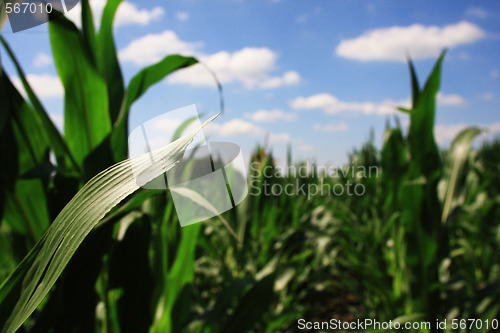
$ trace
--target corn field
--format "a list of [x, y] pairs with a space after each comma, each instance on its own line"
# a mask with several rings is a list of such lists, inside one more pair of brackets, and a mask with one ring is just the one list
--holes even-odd
[[[82, 26], [80, 30], [63, 15], [49, 22], [50, 40], [56, 68], [64, 87], [64, 135], [59, 132], [26, 79], [21, 65], [2, 36], [1, 45], [14, 63], [27, 95], [21, 95], [2, 68], [0, 72], [0, 182], [0, 332], [300, 332], [300, 318], [310, 322], [352, 322], [367, 318], [396, 323], [430, 322], [432, 327], [405, 330], [419, 332], [497, 332], [500, 314], [500, 140], [488, 142], [477, 148], [472, 141], [483, 131], [475, 126], [461, 131], [446, 150], [438, 148], [434, 136], [435, 108], [446, 50], [441, 55], [422, 86], [412, 63], [408, 61], [412, 103], [411, 109], [399, 109], [411, 119], [407, 128], [396, 121], [388, 121], [380, 151], [371, 140], [350, 155], [348, 164], [333, 175], [309, 165], [307, 174], [282, 173], [269, 147], [256, 147], [249, 161], [247, 180], [250, 193], [240, 205], [212, 219], [180, 228], [170, 190], [141, 190], [131, 177], [130, 167], [143, 165], [140, 159], [127, 160], [128, 117], [131, 106], [151, 87], [175, 71], [198, 63], [197, 59], [173, 54], [142, 70], [125, 85], [114, 44], [112, 23], [121, 0], [111, 0], [106, 3], [99, 30], [95, 30], [88, 1], [82, 1]], [[166, 165], [149, 178], [153, 179], [169, 169], [179, 160], [196, 133], [180, 136], [157, 155]], [[347, 182], [353, 191], [324, 195], [278, 194], [273, 188], [306, 189], [330, 193]], [[338, 331], [391, 331], [373, 326], [359, 329], [340, 327]], [[295, 161], [289, 153], [287, 169], [306, 167], [306, 162]], [[437, 327], [436, 320], [449, 322], [446, 328]]]

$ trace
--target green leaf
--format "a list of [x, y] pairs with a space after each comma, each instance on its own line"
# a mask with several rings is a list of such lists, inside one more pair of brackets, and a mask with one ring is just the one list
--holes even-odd
[[17, 180], [15, 186], [14, 191], [7, 191], [4, 218], [7, 223], [10, 227], [14, 231], [27, 236], [32, 245], [36, 243], [47, 229], [50, 223], [49, 216], [47, 209], [47, 199], [42, 182], [37, 178], [32, 180]]
[[446, 192], [443, 211], [441, 220], [445, 224], [452, 207], [452, 199], [454, 198], [460, 177], [464, 172], [467, 160], [468, 160], [472, 142], [475, 137], [481, 133], [481, 129], [474, 127], [466, 128], [458, 134], [453, 141], [449, 152], [448, 161], [451, 171], [446, 178]]
[[8, 118], [12, 123], [12, 128], [15, 134], [15, 140], [18, 145], [19, 153], [19, 160], [20, 174], [41, 163], [45, 157], [49, 144], [45, 131], [43, 131], [43, 123], [39, 116], [27, 102], [26, 102], [5, 74], [0, 76], [3, 97], [2, 100], [3, 106], [7, 112]]
[[171, 139], [171, 141], [174, 141], [178, 139], [190, 124], [200, 118], [196, 117], [198, 116], [194, 116], [184, 121], [175, 131]]
[[273, 273], [256, 282], [244, 296], [239, 300], [238, 305], [230, 318], [229, 318], [221, 332], [234, 332], [238, 331], [243, 332], [249, 331], [256, 326], [255, 325], [261, 321], [265, 312], [267, 312], [271, 304], [276, 299], [276, 294], [274, 293], [275, 273]]
[[[21, 81], [35, 112], [41, 123], [40, 129], [45, 131], [55, 155], [59, 168], [64, 168], [65, 164], [65, 159], [68, 158], [75, 170], [80, 169], [58, 130], [53, 123], [29, 84], [26, 79], [24, 72], [6, 41], [0, 36], [0, 40], [9, 55], [15, 66]], [[7, 99], [2, 98], [2, 102]]]
[[50, 19], [49, 24], [50, 37], [55, 64], [65, 90], [65, 139], [77, 162], [81, 165], [85, 157], [104, 140], [111, 130], [111, 123], [108, 112], [108, 100], [107, 89], [104, 81], [93, 66], [86, 44], [75, 25], [63, 16]]
[[417, 105], [419, 98], [420, 92], [420, 88], [419, 84], [418, 79], [413, 63], [409, 57], [408, 62], [408, 64], [410, 72], [411, 81], [412, 99], [412, 104], [413, 106]]
[[171, 73], [179, 69], [190, 66], [198, 62], [195, 58], [176, 55], [169, 55], [159, 62], [155, 64], [145, 68], [132, 78], [128, 86], [120, 112], [117, 120], [114, 124], [115, 127], [113, 131], [112, 140], [113, 153], [115, 154], [115, 158], [124, 158], [127, 154], [127, 136], [128, 124], [127, 120], [131, 105], [146, 92], [147, 89], [161, 80]]
[[445, 55], [446, 51], [443, 51], [432, 71], [411, 112], [411, 119], [409, 134], [410, 151], [412, 157], [413, 165], [417, 167], [415, 171], [418, 173], [422, 172], [426, 176], [428, 176], [439, 168], [439, 151], [436, 144], [433, 131], [435, 118], [435, 113], [436, 97], [439, 90], [440, 83], [441, 69], [442, 62]]
[[184, 187], [175, 187], [170, 189], [170, 191], [189, 199], [201, 207], [205, 208], [205, 209], [214, 214], [214, 216], [218, 216], [223, 223], [226, 228], [235, 239], [240, 242], [239, 238], [229, 224], [229, 223], [207, 199], [197, 192], [191, 189]]
[[83, 39], [86, 52], [91, 62], [95, 67], [96, 58], [95, 53], [96, 55], [96, 40], [95, 31], [92, 12], [90, 8], [89, 1], [87, 0], [82, 0], [81, 2], [82, 10], [81, 14], [82, 22], [82, 29]]
[[199, 233], [201, 229], [201, 224], [196, 224], [182, 228], [182, 236], [175, 259], [172, 267], [166, 278], [165, 287], [162, 296], [158, 304], [156, 318], [151, 329], [154, 332], [163, 332], [167, 333], [172, 331], [171, 315], [176, 300], [181, 293], [185, 285], [193, 281], [194, 277], [194, 265], [196, 245]]
[[124, 86], [123, 79], [116, 52], [115, 44], [113, 36], [113, 22], [116, 11], [122, 0], [111, 0], [107, 2], [102, 15], [101, 23], [99, 32], [97, 35], [97, 65], [100, 73], [106, 82], [109, 99], [109, 112], [112, 124], [114, 123], [118, 117], [124, 94]]
[[81, 243], [99, 221], [108, 211], [122, 200], [147, 182], [170, 169], [181, 159], [187, 147], [201, 128], [218, 116], [218, 114], [203, 123], [198, 129], [162, 148], [129, 160], [125, 160], [103, 171], [88, 182], [64, 208], [38, 243], [10, 276], [0, 287], [0, 324], [2, 333], [13, 332], [21, 326], [47, 294]]
[[47, 210], [45, 190], [41, 180], [18, 180], [19, 175], [47, 161], [49, 142], [38, 113], [24, 100], [2, 70], [0, 77], [3, 98], [2, 102], [6, 109], [7, 122], [4, 126], [1, 146], [5, 147], [7, 155], [3, 161], [7, 164], [2, 170], [2, 184], [6, 186], [2, 194], [2, 200], [5, 200], [5, 209], [3, 218], [10, 228], [30, 239], [31, 247], [36, 242], [47, 228], [50, 223]]

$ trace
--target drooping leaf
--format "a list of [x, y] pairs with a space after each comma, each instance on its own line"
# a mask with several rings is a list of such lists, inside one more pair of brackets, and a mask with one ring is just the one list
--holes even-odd
[[112, 136], [112, 142], [113, 154], [115, 154], [115, 159], [123, 159], [127, 154], [127, 145], [128, 115], [131, 105], [146, 92], [147, 89], [161, 80], [171, 73], [179, 69], [190, 66], [198, 62], [195, 58], [176, 55], [169, 55], [159, 62], [155, 64], [145, 68], [132, 78], [127, 88], [121, 108], [117, 119], [114, 124], [114, 128]]
[[183, 187], [174, 187], [169, 189], [170, 191], [189, 199], [193, 202], [202, 207], [219, 218], [223, 223], [233, 237], [238, 241], [239, 241], [238, 235], [234, 231], [227, 221], [211, 203], [207, 199], [197, 192], [189, 188]]
[[470, 127], [462, 131], [456, 136], [451, 145], [448, 158], [448, 162], [450, 165], [450, 172], [447, 176], [446, 183], [446, 188], [443, 211], [441, 220], [444, 224], [447, 220], [452, 207], [452, 199], [454, 198], [460, 177], [464, 172], [464, 168], [469, 157], [472, 142], [475, 137], [481, 133], [481, 129], [474, 127]]
[[119, 163], [103, 171], [88, 182], [75, 196], [61, 212], [41, 239], [16, 269], [0, 287], [0, 324], [2, 333], [15, 332], [36, 308], [49, 291], [83, 240], [104, 215], [113, 207], [127, 196], [152, 179], [172, 168], [182, 157], [187, 147], [201, 128], [214, 119], [217, 115], [203, 123], [199, 128], [164, 147], [149, 153]]

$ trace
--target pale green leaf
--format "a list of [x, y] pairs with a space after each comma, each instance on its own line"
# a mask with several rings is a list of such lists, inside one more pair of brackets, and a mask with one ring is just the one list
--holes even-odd
[[123, 161], [103, 171], [89, 181], [64, 208], [38, 243], [10, 276], [0, 287], [0, 325], [2, 325], [2, 333], [8, 333], [16, 331], [31, 314], [47, 294], [81, 243], [99, 221], [113, 207], [144, 184], [170, 169], [181, 160], [187, 147], [201, 128], [218, 116], [218, 114], [205, 122], [197, 129], [164, 147], [128, 160]]
[[454, 198], [460, 175], [464, 172], [464, 168], [468, 159], [472, 141], [475, 137], [481, 133], [480, 129], [475, 127], [471, 127], [465, 129], [458, 134], [452, 142], [448, 158], [448, 162], [451, 167], [449, 168], [450, 172], [445, 180], [446, 186], [444, 206], [441, 220], [444, 224], [447, 220], [452, 207], [452, 199]]
[[211, 212], [215, 215], [218, 216], [228, 230], [235, 239], [239, 241], [238, 237], [227, 221], [209, 201], [197, 192], [191, 189], [184, 187], [170, 187], [170, 191], [178, 194], [191, 200], [195, 203]]

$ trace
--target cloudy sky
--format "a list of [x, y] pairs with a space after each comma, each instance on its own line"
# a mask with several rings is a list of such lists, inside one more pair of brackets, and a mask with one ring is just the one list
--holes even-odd
[[[407, 124], [406, 116], [396, 111], [395, 106], [408, 106], [410, 89], [406, 55], [413, 57], [422, 84], [442, 49], [449, 48], [443, 67], [441, 90], [438, 97], [436, 137], [441, 147], [446, 147], [457, 132], [469, 125], [479, 125], [490, 131], [482, 139], [492, 138], [500, 132], [500, 1], [319, 1], [261, 0], [219, 1], [186, 0], [182, 1], [125, 1], [119, 8], [115, 22], [116, 43], [126, 82], [143, 67], [152, 64], [169, 54], [194, 55], [216, 73], [224, 88], [226, 112], [204, 131], [209, 140], [231, 141], [240, 145], [246, 155], [259, 143], [267, 142], [279, 160], [283, 161], [287, 144], [292, 144], [294, 159], [314, 159], [320, 163], [337, 165], [347, 161], [347, 154], [368, 139], [370, 130], [374, 129], [376, 146], [381, 146], [385, 124], [398, 116], [403, 124]], [[194, 104], [205, 118], [218, 112], [218, 94], [213, 78], [203, 66], [197, 65], [172, 75], [149, 91], [132, 109], [131, 129], [168, 111]], [[61, 126], [63, 121], [63, 89], [56, 74], [50, 49], [47, 24], [22, 32], [12, 33], [8, 24], [2, 33], [16, 53], [30, 81], [55, 121]], [[103, 0], [91, 0], [97, 22], [105, 4]], [[15, 82], [19, 82], [2, 49], [1, 57], [7, 71]], [[66, 15], [78, 24], [80, 11], [78, 6]], [[165, 128], [173, 126], [162, 118]]]

